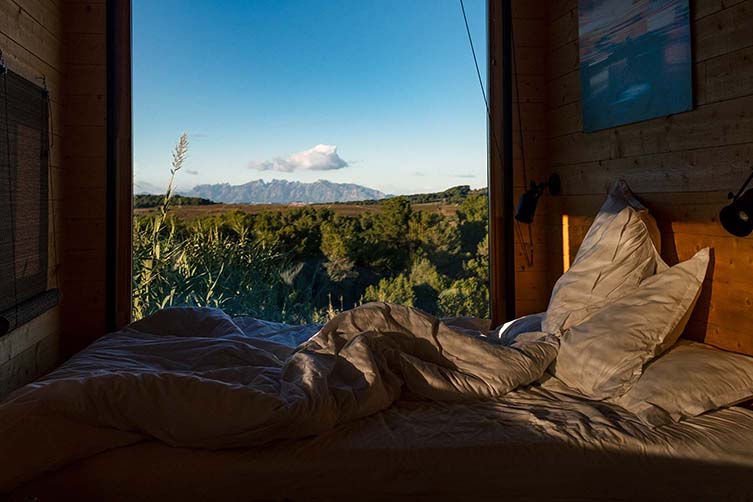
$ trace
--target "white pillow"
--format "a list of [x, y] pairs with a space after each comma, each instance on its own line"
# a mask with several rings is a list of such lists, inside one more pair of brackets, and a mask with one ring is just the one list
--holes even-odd
[[553, 289], [548, 308], [542, 323], [542, 331], [559, 335], [571, 326], [581, 323], [605, 306], [636, 288], [645, 279], [668, 268], [660, 256], [656, 244], [659, 240], [658, 228], [646, 209], [632, 195], [624, 182], [618, 182], [614, 186], [583, 241], [570, 269], [560, 277]]
[[604, 307], [589, 319], [568, 329], [561, 338], [560, 350], [552, 370], [553, 374], [565, 384], [591, 399], [599, 400], [618, 397], [628, 391], [640, 376], [644, 365], [657, 355], [675, 343], [684, 329], [691, 311], [697, 301], [709, 261], [709, 251], [706, 247], [690, 259], [646, 279], [635, 289]]
[[704, 413], [719, 408], [734, 405], [753, 398], [753, 358], [716, 349], [704, 344], [681, 340], [664, 355], [647, 365], [642, 376], [628, 392], [614, 402], [635, 414], [649, 425], [660, 426]]
[[521, 317], [503, 324], [495, 334], [497, 338], [501, 340], [504, 345], [510, 345], [514, 343], [518, 336], [523, 333], [534, 332], [541, 332], [541, 323], [545, 313], [538, 313], [524, 316]]

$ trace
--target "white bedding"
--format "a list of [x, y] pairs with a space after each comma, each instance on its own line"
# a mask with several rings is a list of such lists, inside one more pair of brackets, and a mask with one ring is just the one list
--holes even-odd
[[[483, 365], [480, 349], [509, 364], [507, 350], [497, 353], [498, 343], [460, 334], [430, 319], [396, 307], [378, 305], [364, 311], [365, 317], [344, 316], [328, 328], [329, 337], [308, 346], [312, 353], [333, 342], [340, 354], [349, 343], [335, 333], [397, 333], [408, 324], [416, 334], [388, 335], [406, 345], [394, 353], [421, 355], [412, 368], [423, 368], [439, 352], [449, 364], [432, 380], [410, 377], [406, 386], [415, 388], [391, 405], [373, 406], [374, 385], [354, 386], [367, 373], [338, 371], [325, 395], [341, 403], [351, 402], [356, 390], [366, 397], [349, 410], [381, 409], [355, 420], [310, 421], [324, 410], [340, 410], [339, 405], [303, 409], [300, 422], [282, 424], [271, 418], [265, 431], [247, 423], [234, 439], [225, 434], [243, 418], [271, 410], [266, 417], [285, 417], [236, 392], [251, 375], [256, 389], [266, 380], [273, 396], [281, 395], [267, 368], [280, 367], [294, 347], [319, 330], [320, 326], [294, 327], [245, 318], [231, 321], [215, 312], [195, 311], [135, 328], [162, 332], [158, 335], [132, 330], [105, 338], [41, 382], [19, 391], [11, 402], [0, 406], [0, 474], [5, 492], [28, 480], [12, 493], [12, 500], [57, 500], [61, 493], [71, 500], [375, 500], [395, 499], [418, 500], [540, 500], [544, 498], [605, 500], [664, 499], [753, 499], [753, 411], [740, 408], [726, 409], [653, 430], [616, 405], [581, 400], [531, 386], [504, 394], [507, 384], [483, 375], [488, 371], [508, 370], [516, 366]], [[344, 359], [364, 369], [392, 367], [385, 363], [365, 363], [357, 357], [385, 353], [374, 350], [347, 354]], [[529, 379], [535, 358], [526, 367], [507, 374]], [[449, 401], [414, 399], [438, 391]], [[206, 449], [217, 441], [245, 448]], [[310, 429], [295, 429], [302, 424], [323, 427], [314, 438]], [[194, 381], [218, 379], [208, 390]], [[208, 392], [224, 392], [227, 399], [209, 396]], [[494, 399], [476, 400], [483, 392]]]
[[335, 317], [296, 351], [278, 341], [296, 342], [304, 332], [267, 323], [257, 323], [259, 337], [249, 337], [228, 316], [214, 309], [167, 309], [101, 339], [48, 376], [15, 392], [0, 408], [0, 458], [14, 460], [0, 470], [0, 494], [43, 473], [104, 451], [152, 438], [173, 446], [210, 449], [252, 447], [276, 440], [301, 438], [325, 433], [342, 424], [373, 415], [405, 395], [436, 401], [466, 401], [497, 398], [516, 388], [539, 379], [557, 354], [557, 338], [545, 335], [508, 346], [451, 327], [420, 311], [384, 303], [368, 304]]

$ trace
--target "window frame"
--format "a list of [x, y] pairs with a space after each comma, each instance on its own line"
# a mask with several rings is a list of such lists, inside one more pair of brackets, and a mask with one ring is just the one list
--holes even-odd
[[106, 10], [107, 98], [106, 108], [107, 112], [106, 232], [105, 311], [106, 328], [108, 332], [116, 330], [131, 322], [132, 284], [132, 207], [133, 193], [132, 100], [132, 11], [131, 0], [107, 0]]
[[514, 220], [513, 173], [514, 163], [513, 159], [512, 102], [512, 0], [487, 0], [487, 26], [488, 62], [487, 80], [489, 114], [487, 131], [489, 214], [490, 305], [493, 327], [516, 318]]
[[[131, 322], [132, 290], [133, 159], [132, 130], [132, 0], [107, 0], [107, 100], [106, 255], [105, 318], [108, 332], [118, 329]], [[511, 0], [487, 0], [488, 94], [487, 150], [489, 209], [490, 311], [494, 327], [515, 317], [515, 262], [513, 213], [512, 91], [511, 38]]]

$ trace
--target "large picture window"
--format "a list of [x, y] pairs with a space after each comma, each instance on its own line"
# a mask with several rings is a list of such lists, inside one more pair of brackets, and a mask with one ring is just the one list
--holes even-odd
[[[133, 315], [136, 319], [169, 305], [203, 305], [221, 307], [230, 313], [292, 323], [323, 322], [336, 313], [370, 301], [385, 301], [414, 306], [441, 317], [462, 316], [490, 317], [487, 170], [487, 113], [477, 82], [486, 77], [486, 1], [465, 1], [465, 9], [481, 69], [476, 75], [461, 8], [455, 0], [363, 3], [327, 1], [295, 5], [284, 2], [227, 8], [201, 1], [187, 8], [137, 1], [133, 3], [134, 188], [133, 253]], [[184, 28], [197, 18], [209, 20], [187, 33]]]

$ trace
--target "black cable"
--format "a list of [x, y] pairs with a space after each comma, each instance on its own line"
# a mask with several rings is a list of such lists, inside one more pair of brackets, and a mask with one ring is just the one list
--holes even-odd
[[[465, 25], [467, 36], [472, 54], [477, 76], [486, 111], [489, 122], [491, 123], [492, 121], [489, 105], [481, 76], [476, 54], [464, 6], [464, 0], [459, 0]], [[504, 165], [501, 148], [492, 128], [490, 135], [491, 136], [493, 149], [496, 150], [500, 163]]]
[[512, 60], [514, 70], [513, 73], [515, 80], [515, 91], [517, 99], [517, 115], [519, 126], [519, 144], [521, 152], [524, 186], [527, 190], [528, 184], [525, 150], [522, 118], [521, 113], [521, 105], [522, 101], [520, 95], [518, 64], [514, 31], [514, 23], [510, 22], [511, 32], [511, 38]]
[[465, 25], [467, 35], [474, 62], [476, 72], [481, 91], [487, 112], [487, 114], [491, 120], [491, 118], [489, 106], [479, 67], [475, 50], [467, 18], [466, 12], [464, 6], [464, 0], [460, 0], [460, 4]]
[[[512, 55], [513, 73], [515, 81], [515, 93], [517, 100], [517, 105], [516, 107], [519, 131], [519, 144], [521, 155], [521, 164], [523, 176], [524, 190], [527, 190], [529, 185], [528, 180], [527, 173], [523, 125], [521, 111], [521, 107], [522, 101], [520, 95], [518, 64], [514, 31], [514, 23], [510, 22], [510, 29], [511, 49]], [[534, 249], [532, 231], [532, 224], [528, 223], [528, 227], [529, 241], [526, 245], [522, 232], [520, 232], [521, 246], [524, 252], [528, 266], [533, 266], [534, 262]], [[515, 219], [515, 226], [520, 227], [521, 223]]]
[[740, 196], [750, 183], [753, 179], [753, 172], [751, 172], [751, 173], [747, 179], [741, 187], [736, 195], [732, 196], [733, 195], [730, 191], [729, 197], [728, 198], [735, 200], [740, 197]]
[[46, 76], [42, 75], [41, 79], [43, 84], [44, 94], [47, 102], [48, 116], [48, 140], [50, 152], [54, 145], [54, 138], [53, 133], [54, 127], [50, 96], [49, 90], [47, 86]]
[[[522, 119], [520, 109], [520, 97], [514, 35], [511, 22], [511, 34], [512, 60], [514, 67], [516, 96], [518, 100], [517, 111], [519, 126], [520, 149], [521, 149], [523, 173], [524, 182], [526, 186], [528, 181], [525, 162], [525, 154]], [[464, 0], [459, 0], [468, 39], [473, 59], [479, 84], [487, 114], [488, 119], [491, 123], [492, 121], [489, 105], [480, 71], [469, 25], [464, 5]], [[518, 232], [521, 249], [529, 266], [533, 266], [533, 241], [531, 236], [531, 251], [530, 256], [519, 227], [520, 223], [515, 219], [515, 224]], [[500, 147], [497, 138], [492, 129], [491, 138], [493, 147], [496, 151], [499, 158], [500, 163], [504, 164]]]
[[54, 178], [52, 166], [50, 161], [54, 144], [54, 127], [51, 103], [50, 94], [46, 81], [46, 77], [42, 76], [48, 118], [47, 123], [47, 137], [46, 168], [48, 172], [48, 184], [50, 208], [52, 239], [55, 263], [54, 267], [55, 287], [60, 289], [59, 270], [60, 261], [56, 228], [56, 216], [55, 205], [56, 203], [54, 187]]

